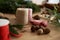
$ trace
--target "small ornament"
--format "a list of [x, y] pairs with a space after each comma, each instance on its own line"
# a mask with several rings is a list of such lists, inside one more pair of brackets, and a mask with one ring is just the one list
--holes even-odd
[[45, 34], [49, 34], [50, 32], [51, 31], [47, 28], [45, 29], [43, 29], [43, 33]]
[[31, 28], [31, 32], [35, 32], [35, 27], [34, 24]]
[[37, 29], [37, 34], [39, 35], [43, 34], [43, 29], [39, 29], [38, 31]]

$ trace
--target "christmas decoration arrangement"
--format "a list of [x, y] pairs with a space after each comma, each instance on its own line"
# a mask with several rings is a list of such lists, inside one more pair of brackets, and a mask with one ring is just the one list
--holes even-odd
[[45, 34], [49, 34], [50, 33], [50, 29], [46, 27], [45, 27], [42, 25], [43, 26], [39, 25], [32, 25], [31, 30], [32, 33], [36, 33], [35, 32], [39, 35]]
[[[31, 32], [34, 33], [36, 32], [38, 35], [42, 35], [42, 34], [49, 34], [50, 33], [50, 29], [49, 28], [47, 28], [47, 26], [48, 24], [45, 23], [48, 23], [45, 21], [44, 20], [41, 21], [40, 18], [38, 15], [34, 16], [33, 19], [37, 20], [37, 22], [35, 21], [34, 22], [31, 22], [31, 24], [32, 26], [31, 26]], [[39, 21], [39, 22], [38, 21]], [[38, 24], [37, 23], [38, 23]]]

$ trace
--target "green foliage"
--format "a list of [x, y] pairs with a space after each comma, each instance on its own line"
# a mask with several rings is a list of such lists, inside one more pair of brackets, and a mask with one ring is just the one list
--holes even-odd
[[33, 12], [40, 12], [40, 7], [39, 6], [35, 4], [30, 1], [26, 1], [22, 0], [23, 1], [19, 0], [18, 3], [18, 4], [27, 5], [24, 7], [28, 8], [32, 8], [33, 10]]
[[12, 27], [16, 27], [16, 28], [21, 30], [23, 27], [23, 25], [17, 25], [19, 24], [15, 25], [9, 25]]
[[40, 12], [40, 7], [38, 5], [34, 4], [31, 2], [27, 2], [26, 7], [27, 8], [32, 8], [33, 10], [33, 12]]
[[0, 12], [11, 13], [15, 13], [17, 8], [23, 6], [21, 5], [26, 5], [25, 9], [26, 8], [32, 8], [33, 10], [33, 12], [39, 12], [40, 11], [40, 7], [35, 4], [32, 3], [32, 2], [21, 0], [0, 0]]
[[9, 29], [11, 33], [16, 34], [20, 34], [17, 32], [18, 31], [14, 29], [12, 25], [10, 25]]
[[40, 7], [35, 4], [32, 5], [33, 12], [40, 12]]
[[17, 3], [20, 4], [25, 4], [25, 1], [23, 0], [17, 0]]
[[17, 25], [19, 24], [15, 25], [11, 25], [14, 27], [16, 27], [16, 28], [21, 30], [23, 27], [23, 25]]
[[13, 28], [16, 27], [16, 28], [21, 30], [23, 27], [23, 25], [9, 25], [10, 32], [15, 34], [19, 34], [16, 29]]
[[4, 12], [11, 13], [15, 13], [17, 6], [18, 6], [15, 0], [11, 1], [13, 0], [9, 0], [5, 1], [3, 0], [0, 4], [0, 12]]
[[60, 27], [60, 22], [59, 24], [58, 19], [55, 19], [57, 20], [53, 20], [55, 21], [51, 23], [57, 27]]
[[60, 13], [58, 13], [56, 17], [58, 19], [60, 19]]
[[50, 14], [55, 15], [58, 13], [56, 7], [54, 5], [54, 10], [52, 10], [48, 8], [46, 8]]
[[51, 15], [55, 15], [56, 19], [52, 22], [56, 27], [60, 27], [60, 24], [58, 20], [60, 20], [60, 13], [58, 11], [58, 5], [54, 5], [54, 10], [49, 9], [47, 8], [50, 13], [54, 13]]
[[52, 22], [56, 27], [60, 27], [60, 24], [58, 20], [60, 20], [60, 14], [59, 12], [56, 16], [56, 19]]

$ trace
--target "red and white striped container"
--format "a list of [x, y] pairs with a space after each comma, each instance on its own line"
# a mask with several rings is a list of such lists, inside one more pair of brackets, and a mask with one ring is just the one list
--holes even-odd
[[30, 22], [33, 18], [32, 17], [32, 9], [30, 8], [28, 8], [28, 19]]
[[33, 19], [32, 16], [32, 9], [30, 8], [17, 8], [16, 15], [16, 23], [19, 24], [25, 25], [29, 23], [27, 22]]
[[16, 15], [16, 22], [17, 24], [24, 25], [28, 24], [28, 9], [26, 8], [17, 8]]
[[9, 26], [8, 23], [9, 25], [9, 20], [4, 19], [0, 19], [0, 40], [10, 40], [9, 35]]

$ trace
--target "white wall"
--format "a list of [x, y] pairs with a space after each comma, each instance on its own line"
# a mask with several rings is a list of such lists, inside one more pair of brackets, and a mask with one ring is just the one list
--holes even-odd
[[[31, 1], [36, 4], [38, 5], [42, 5], [44, 2], [45, 1], [47, 0], [24, 0], [27, 1]], [[59, 2], [60, 0], [48, 0], [47, 4], [48, 3], [52, 3], [53, 4]]]
[[59, 3], [59, 0], [48, 0], [47, 4], [48, 3], [51, 4], [55, 4]]
[[44, 3], [42, 2], [47, 0], [32, 0], [31, 0], [32, 2], [38, 5], [42, 5]]

